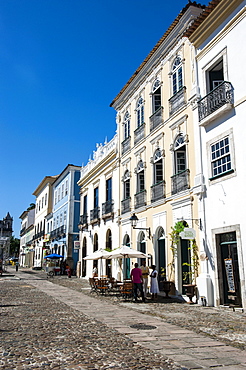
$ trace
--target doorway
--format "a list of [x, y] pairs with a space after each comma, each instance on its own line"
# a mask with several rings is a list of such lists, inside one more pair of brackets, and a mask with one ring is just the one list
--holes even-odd
[[87, 241], [85, 237], [83, 240], [82, 250], [82, 277], [85, 277], [86, 275], [86, 260], [83, 259], [85, 256], [86, 258], [87, 252]]
[[217, 234], [216, 237], [216, 244], [218, 256], [218, 272], [219, 286], [220, 304], [225, 305], [230, 305], [241, 306], [242, 304], [239, 270], [238, 256], [236, 236], [236, 231], [232, 232]]

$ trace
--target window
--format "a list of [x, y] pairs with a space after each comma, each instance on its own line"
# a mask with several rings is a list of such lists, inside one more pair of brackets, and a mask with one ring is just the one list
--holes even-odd
[[59, 186], [58, 191], [58, 203], [60, 200], [60, 194], [61, 188]]
[[137, 103], [137, 128], [141, 126], [144, 122], [144, 102], [142, 97], [140, 97]]
[[68, 193], [68, 180], [66, 180], [65, 185], [65, 197]]
[[61, 191], [61, 200], [64, 196], [64, 184], [62, 184]]
[[228, 172], [232, 170], [232, 164], [230, 147], [229, 136], [227, 136], [222, 139], [216, 142], [211, 145], [211, 163], [212, 177], [215, 177], [223, 174]]
[[106, 180], [106, 201], [108, 201], [112, 200], [112, 178], [110, 178]]
[[159, 79], [157, 79], [154, 83], [152, 91], [152, 105], [153, 113], [155, 113], [161, 106], [161, 84]]
[[86, 194], [83, 198], [83, 215], [87, 215], [87, 196]]
[[93, 245], [93, 252], [97, 251], [98, 249], [98, 234], [96, 233], [94, 234]]
[[39, 200], [39, 210], [40, 212], [41, 204], [41, 200]]
[[222, 59], [216, 61], [216, 64], [211, 67], [207, 72], [207, 92], [210, 92], [224, 81], [223, 61], [223, 58], [220, 58]]
[[47, 192], [45, 195], [45, 207], [47, 204]]
[[163, 181], [163, 163], [162, 154], [160, 150], [161, 149], [157, 149], [154, 155], [154, 184], [156, 184], [162, 181]]
[[174, 146], [175, 162], [175, 174], [178, 174], [186, 170], [186, 150], [185, 139], [183, 134], [181, 134], [176, 138]]
[[172, 81], [173, 95], [175, 95], [183, 86], [183, 78], [182, 65], [182, 61], [180, 57], [181, 56], [177, 56], [174, 61], [172, 69]]
[[126, 199], [130, 197], [130, 174], [128, 170], [126, 170], [123, 179], [123, 184], [124, 188], [123, 189], [123, 193], [124, 199]]
[[144, 164], [142, 160], [141, 159], [138, 163], [137, 168], [137, 192], [140, 192], [145, 190], [145, 186], [144, 169]]
[[56, 225], [58, 229], [59, 223], [59, 216], [57, 216], [56, 221]]
[[124, 140], [128, 138], [130, 135], [130, 116], [128, 111], [127, 111], [124, 117], [123, 130], [124, 128]]
[[57, 191], [55, 191], [55, 205], [57, 202]]
[[42, 209], [44, 205], [44, 197], [42, 197]]
[[65, 210], [64, 212], [64, 226], [66, 224], [67, 216], [67, 212]]
[[98, 187], [94, 189], [94, 208], [97, 208], [99, 204], [99, 200]]
[[62, 216], [62, 212], [60, 215], [60, 225], [62, 225], [62, 221], [63, 217]]

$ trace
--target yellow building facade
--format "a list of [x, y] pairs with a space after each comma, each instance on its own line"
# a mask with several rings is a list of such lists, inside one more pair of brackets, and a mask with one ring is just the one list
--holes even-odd
[[[120, 162], [120, 180], [119, 189], [120, 217], [119, 244], [128, 245], [147, 254], [149, 266], [153, 263], [157, 266], [157, 270], [167, 279], [175, 282], [176, 293], [180, 294], [184, 293], [184, 284], [194, 282], [194, 253], [199, 253], [192, 246], [189, 240], [179, 238], [178, 232], [170, 234], [175, 226], [179, 233], [184, 226], [199, 234], [199, 226], [197, 198], [193, 191], [196, 186], [196, 168], [194, 128], [192, 104], [196, 89], [195, 66], [192, 46], [187, 38], [182, 36], [187, 28], [202, 11], [202, 6], [190, 3], [184, 8], [154, 48], [113, 101], [110, 105], [117, 111], [117, 118], [118, 150]], [[126, 260], [124, 268], [127, 277], [133, 263]], [[130, 218], [134, 214], [138, 219], [137, 226], [133, 229]], [[178, 237], [178, 243], [172, 243], [174, 237]], [[199, 262], [196, 260], [196, 270]]]

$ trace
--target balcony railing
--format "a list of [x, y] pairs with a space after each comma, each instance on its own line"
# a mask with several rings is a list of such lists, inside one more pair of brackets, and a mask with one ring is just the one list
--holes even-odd
[[161, 107], [151, 116], [150, 117], [150, 132], [152, 131], [158, 126], [163, 123], [163, 107]]
[[175, 194], [181, 191], [183, 191], [189, 188], [189, 170], [187, 169], [171, 177], [172, 185], [172, 194]]
[[82, 225], [86, 225], [88, 222], [88, 214], [86, 213], [80, 216], [80, 222]]
[[208, 94], [204, 97], [198, 101], [198, 108], [199, 122], [200, 122], [205, 118], [223, 106], [227, 104], [233, 104], [233, 90], [232, 85], [230, 82], [224, 81], [219, 85], [215, 88]]
[[135, 209], [137, 209], [138, 208], [146, 205], [146, 190], [143, 190], [135, 194]]
[[42, 230], [42, 231], [37, 233], [33, 236], [33, 240], [38, 239], [44, 236], [45, 232], [44, 234], [44, 230]]
[[134, 132], [134, 145], [138, 143], [141, 139], [145, 137], [145, 123], [141, 124]]
[[130, 212], [130, 209], [131, 197], [129, 197], [121, 201], [121, 212], [122, 214], [128, 212]]
[[180, 108], [186, 104], [186, 87], [184, 86], [174, 95], [169, 99], [169, 114], [171, 115], [177, 111]]
[[96, 207], [90, 211], [90, 220], [91, 222], [95, 222], [99, 220], [100, 212], [100, 208], [98, 207]]
[[65, 233], [66, 232], [65, 227], [64, 225], [63, 225], [59, 227], [54, 230], [53, 229], [50, 233], [50, 239], [52, 239], [63, 236]]
[[153, 185], [152, 184], [151, 191], [151, 201], [152, 203], [156, 201], [164, 198], [165, 196], [165, 185], [164, 180], [162, 181], [157, 183]]
[[131, 144], [131, 138], [130, 136], [124, 140], [121, 144], [122, 151], [122, 155], [129, 150], [130, 150]]
[[106, 201], [106, 202], [102, 204], [102, 217], [113, 213], [113, 207], [114, 203], [113, 200], [110, 200]]

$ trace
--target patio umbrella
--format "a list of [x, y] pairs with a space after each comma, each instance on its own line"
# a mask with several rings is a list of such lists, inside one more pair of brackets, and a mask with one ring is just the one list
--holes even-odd
[[148, 256], [142, 252], [133, 249], [125, 245], [123, 245], [123, 246], [114, 250], [110, 252], [109, 251], [109, 255], [107, 258], [113, 259], [114, 258], [147, 258]]
[[145, 258], [149, 257], [145, 254], [137, 250], [135, 250], [125, 245], [124, 245], [121, 247], [116, 249], [111, 252], [110, 253], [109, 251], [110, 255], [108, 258], [112, 259], [117, 258], [124, 258], [124, 262], [126, 258]]
[[64, 258], [64, 256], [54, 253], [52, 254], [50, 254], [44, 257], [45, 259], [48, 258], [53, 259]]
[[102, 267], [103, 269], [102, 263], [102, 259], [107, 259], [109, 257], [110, 253], [103, 249], [99, 249], [101, 250], [98, 250], [87, 256], [82, 259], [87, 260], [99, 260], [100, 258], [101, 262], [100, 264], [101, 268], [101, 271], [100, 276], [103, 275], [102, 272]]

